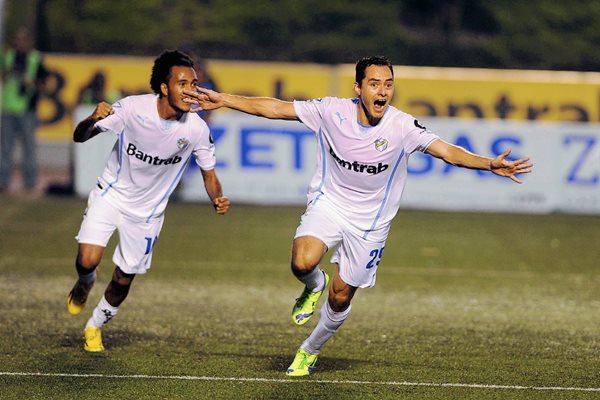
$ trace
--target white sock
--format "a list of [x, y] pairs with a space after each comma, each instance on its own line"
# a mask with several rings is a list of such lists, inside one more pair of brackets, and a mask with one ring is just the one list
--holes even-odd
[[332, 310], [328, 301], [325, 301], [322, 307], [319, 320], [315, 328], [309, 337], [304, 341], [300, 347], [311, 354], [319, 354], [321, 348], [335, 333], [349, 315], [351, 309], [351, 305], [345, 310], [341, 312], [336, 312]]
[[325, 285], [325, 276], [323, 272], [318, 264], [311, 272], [298, 278], [301, 282], [305, 284], [307, 288], [313, 292], [315, 292], [323, 290]]
[[85, 327], [86, 329], [91, 326], [100, 328], [107, 324], [118, 312], [118, 307], [114, 307], [109, 304], [104, 296], [103, 296], [94, 310], [91, 317], [88, 321]]

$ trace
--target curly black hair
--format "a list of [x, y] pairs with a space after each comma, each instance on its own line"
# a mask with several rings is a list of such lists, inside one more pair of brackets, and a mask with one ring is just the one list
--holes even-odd
[[167, 83], [171, 76], [171, 68], [174, 66], [181, 66], [194, 67], [193, 62], [188, 55], [178, 50], [165, 50], [155, 59], [150, 80], [150, 85], [155, 94], [162, 96], [160, 86], [163, 83]]

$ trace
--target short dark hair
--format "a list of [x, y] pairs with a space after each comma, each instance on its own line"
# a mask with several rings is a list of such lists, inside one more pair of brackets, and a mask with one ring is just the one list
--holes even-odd
[[373, 65], [384, 66], [388, 66], [391, 72], [393, 78], [394, 75], [393, 68], [391, 63], [387, 57], [383, 56], [372, 56], [362, 58], [357, 61], [355, 69], [356, 70], [355, 77], [355, 81], [360, 85], [362, 81], [365, 77], [365, 71], [367, 67]]
[[178, 50], [165, 50], [155, 59], [150, 80], [150, 85], [154, 93], [161, 95], [160, 85], [163, 83], [167, 83], [171, 76], [171, 68], [174, 66], [185, 66], [193, 68], [194, 66], [193, 62], [188, 55]]

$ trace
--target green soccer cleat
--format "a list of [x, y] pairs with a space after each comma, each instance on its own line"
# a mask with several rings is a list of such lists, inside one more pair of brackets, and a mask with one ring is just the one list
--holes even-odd
[[105, 349], [102, 342], [101, 329], [97, 327], [91, 326], [84, 330], [85, 341], [84, 346], [84, 350], [88, 352], [103, 352]]
[[74, 286], [70, 292], [67, 299], [67, 309], [70, 314], [74, 316], [80, 314], [84, 307], [87, 300], [88, 295], [93, 285], [89, 285], [89, 286], [82, 284], [78, 279]]
[[299, 349], [293, 361], [286, 371], [286, 376], [307, 376], [311, 374], [314, 367], [318, 358], [318, 355], [314, 355], [309, 353], [302, 349]]
[[316, 292], [312, 292], [305, 287], [300, 297], [297, 299], [292, 311], [292, 319], [296, 325], [303, 325], [313, 316], [316, 306], [316, 305], [322, 294], [328, 286], [329, 282], [329, 275], [323, 271], [325, 278], [325, 284], [323, 290]]

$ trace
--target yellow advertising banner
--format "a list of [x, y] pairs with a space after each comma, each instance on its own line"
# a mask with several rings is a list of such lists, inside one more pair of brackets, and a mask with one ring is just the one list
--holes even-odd
[[152, 62], [152, 58], [122, 57], [116, 57], [46, 54], [44, 63], [51, 73], [46, 85], [46, 93], [41, 98], [38, 115], [41, 123], [37, 136], [42, 139], [61, 140], [70, 140], [73, 130], [73, 111], [80, 102], [80, 92], [91, 84], [96, 74], [103, 75], [105, 90], [105, 98], [110, 101], [115, 100], [123, 94], [145, 93], [149, 91], [149, 79]]
[[[393, 104], [402, 110], [416, 116], [447, 116], [460, 118], [596, 122], [600, 121], [600, 73], [590, 73], [443, 68], [395, 66], [396, 93]], [[83, 90], [92, 83], [104, 84], [103, 97], [112, 102], [123, 96], [150, 92], [149, 80], [154, 57], [93, 56], [58, 54], [46, 54], [45, 62], [51, 73], [47, 86], [47, 93], [42, 97], [39, 115], [42, 123], [38, 135], [41, 139], [56, 140], [70, 140], [73, 128], [72, 113], [78, 104], [94, 99]], [[314, 64], [254, 62], [208, 60], [207, 66], [220, 91], [244, 95], [269, 96], [287, 100], [316, 98], [326, 96], [353, 97], [354, 65], [339, 65], [333, 66]]]
[[[593, 122], [600, 122], [600, 74], [559, 71], [538, 71], [418, 67], [395, 66], [394, 70], [395, 74], [395, 94], [393, 105], [406, 112], [418, 116], [456, 117], [468, 119], [494, 119]], [[353, 96], [351, 83], [354, 79], [354, 66], [343, 66], [341, 70], [340, 77], [341, 97]]]

